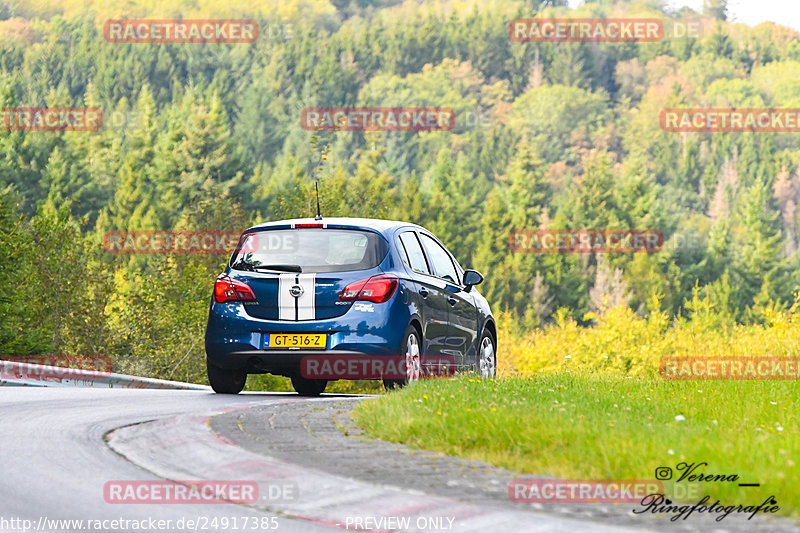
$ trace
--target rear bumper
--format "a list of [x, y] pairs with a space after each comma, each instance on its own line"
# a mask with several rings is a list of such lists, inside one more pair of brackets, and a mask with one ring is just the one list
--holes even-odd
[[[250, 373], [270, 373], [289, 376], [300, 374], [300, 362], [304, 356], [385, 356], [398, 355], [410, 316], [408, 306], [403, 304], [402, 299], [394, 297], [387, 303], [374, 305], [374, 311], [369, 313], [351, 309], [339, 318], [308, 321], [279, 321], [259, 319], [247, 315], [244, 306], [239, 303], [218, 304], [212, 301], [205, 337], [205, 349], [208, 360], [217, 367], [232, 369], [245, 369]], [[324, 333], [328, 335], [326, 350], [312, 350], [290, 349], [284, 350], [262, 349], [264, 336], [270, 333]]]
[[255, 374], [262, 373], [268, 373], [286, 376], [300, 375], [302, 357], [311, 356], [349, 357], [368, 355], [360, 352], [341, 350], [316, 350], [312, 351], [292, 350], [251, 350], [249, 351], [231, 352], [217, 359], [220, 365], [212, 359], [213, 363], [224, 368], [244, 369], [249, 373]]

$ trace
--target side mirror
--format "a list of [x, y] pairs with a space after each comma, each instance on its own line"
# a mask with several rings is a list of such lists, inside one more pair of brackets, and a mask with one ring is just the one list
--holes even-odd
[[474, 270], [469, 269], [464, 271], [463, 281], [466, 288], [466, 292], [469, 292], [473, 286], [478, 285], [484, 281], [484, 277], [478, 272]]

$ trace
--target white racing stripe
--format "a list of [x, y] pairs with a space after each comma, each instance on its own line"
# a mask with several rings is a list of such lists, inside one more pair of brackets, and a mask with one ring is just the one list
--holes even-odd
[[296, 299], [290, 294], [290, 288], [295, 284], [296, 274], [279, 274], [278, 303], [278, 320], [296, 320], [296, 307], [295, 309]]
[[[278, 302], [278, 319], [291, 321], [306, 320], [315, 320], [315, 274], [312, 273], [308, 274], [279, 274]], [[298, 285], [303, 288], [303, 293], [297, 298], [291, 295], [290, 290], [294, 285]]]
[[304, 292], [297, 300], [298, 305], [297, 310], [297, 320], [315, 320], [315, 274], [311, 273], [309, 274], [299, 274], [297, 277], [299, 285], [303, 288]]

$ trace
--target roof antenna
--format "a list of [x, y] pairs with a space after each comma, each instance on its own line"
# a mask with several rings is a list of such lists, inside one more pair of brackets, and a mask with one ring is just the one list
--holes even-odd
[[315, 220], [322, 220], [322, 218], [320, 209], [319, 196], [318, 185], [318, 181], [319, 180], [315, 181], [316, 198], [317, 208], [317, 214], [315, 218]]

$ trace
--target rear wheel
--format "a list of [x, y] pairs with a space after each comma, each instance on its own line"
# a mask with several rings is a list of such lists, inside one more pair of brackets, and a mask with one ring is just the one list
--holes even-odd
[[383, 381], [385, 389], [389, 390], [402, 387], [408, 384], [419, 380], [421, 376], [421, 344], [419, 334], [417, 330], [413, 325], [409, 325], [405, 333], [404, 341], [402, 345], [405, 347], [405, 352], [406, 378], [397, 380], [385, 379]]
[[247, 374], [244, 370], [236, 369], [225, 369], [215, 366], [207, 358], [207, 373], [210, 385], [216, 393], [227, 394], [237, 394], [243, 390], [246, 382]]
[[496, 346], [495, 341], [491, 334], [487, 331], [484, 331], [480, 344], [479, 353], [478, 367], [481, 378], [488, 379], [496, 377]]
[[292, 376], [291, 380], [293, 387], [298, 394], [302, 396], [318, 396], [325, 390], [328, 381], [323, 379], [309, 379], [298, 376]]

